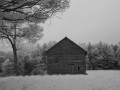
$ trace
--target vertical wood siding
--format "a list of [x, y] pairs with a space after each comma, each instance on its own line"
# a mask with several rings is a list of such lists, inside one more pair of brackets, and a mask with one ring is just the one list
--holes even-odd
[[48, 74], [78, 74], [82, 73], [80, 74], [85, 74], [86, 72], [86, 62], [85, 57], [86, 53], [82, 48], [78, 46], [70, 40], [67, 38], [65, 38], [52, 48], [46, 53], [47, 57], [47, 70]]

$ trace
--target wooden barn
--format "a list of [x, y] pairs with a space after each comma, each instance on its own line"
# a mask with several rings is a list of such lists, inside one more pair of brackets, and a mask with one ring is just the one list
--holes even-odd
[[86, 74], [86, 60], [85, 60], [87, 52], [79, 46], [72, 41], [66, 37], [63, 39], [55, 45], [46, 51], [46, 55], [47, 69], [47, 73], [50, 74]]

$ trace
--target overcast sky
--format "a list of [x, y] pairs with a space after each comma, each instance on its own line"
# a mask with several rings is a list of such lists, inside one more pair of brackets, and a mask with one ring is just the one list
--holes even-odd
[[62, 19], [57, 18], [59, 17], [54, 17], [47, 21], [44, 27], [44, 36], [40, 41], [40, 43], [46, 42], [53, 41], [53, 40], [58, 41], [65, 37], [66, 36], [74, 41], [74, 42], [79, 43], [86, 43], [90, 42], [93, 43], [97, 43], [100, 41], [105, 42], [111, 44], [117, 44], [120, 40], [120, 0], [71, 0], [70, 7], [70, 8], [66, 10], [63, 14], [64, 15], [60, 15], [56, 14]]

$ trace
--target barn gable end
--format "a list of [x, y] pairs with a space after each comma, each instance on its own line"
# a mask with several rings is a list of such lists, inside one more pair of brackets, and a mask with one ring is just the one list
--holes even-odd
[[[55, 54], [53, 55], [58, 54], [62, 54], [66, 53], [70, 54], [86, 54], [87, 52], [82, 48], [68, 38], [66, 37], [60, 41], [55, 45], [46, 51], [47, 56], [48, 55]], [[68, 53], [68, 52], [69, 52], [70, 53]]]
[[47, 70], [48, 74], [80, 74], [78, 73], [85, 74], [86, 72], [86, 64], [85, 57], [87, 53], [86, 51], [72, 41], [66, 37], [63, 39], [51, 48], [50, 49], [46, 51], [46, 56], [47, 66]]

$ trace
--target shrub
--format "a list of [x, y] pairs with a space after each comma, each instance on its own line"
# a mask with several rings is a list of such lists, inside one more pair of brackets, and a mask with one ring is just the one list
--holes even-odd
[[39, 68], [35, 68], [31, 73], [31, 75], [45, 75], [46, 74], [45, 71], [38, 67]]
[[4, 64], [3, 62], [1, 66], [2, 70], [2, 74], [0, 75], [7, 76], [14, 75], [14, 66], [12, 62], [8, 59], [7, 58], [4, 62]]

